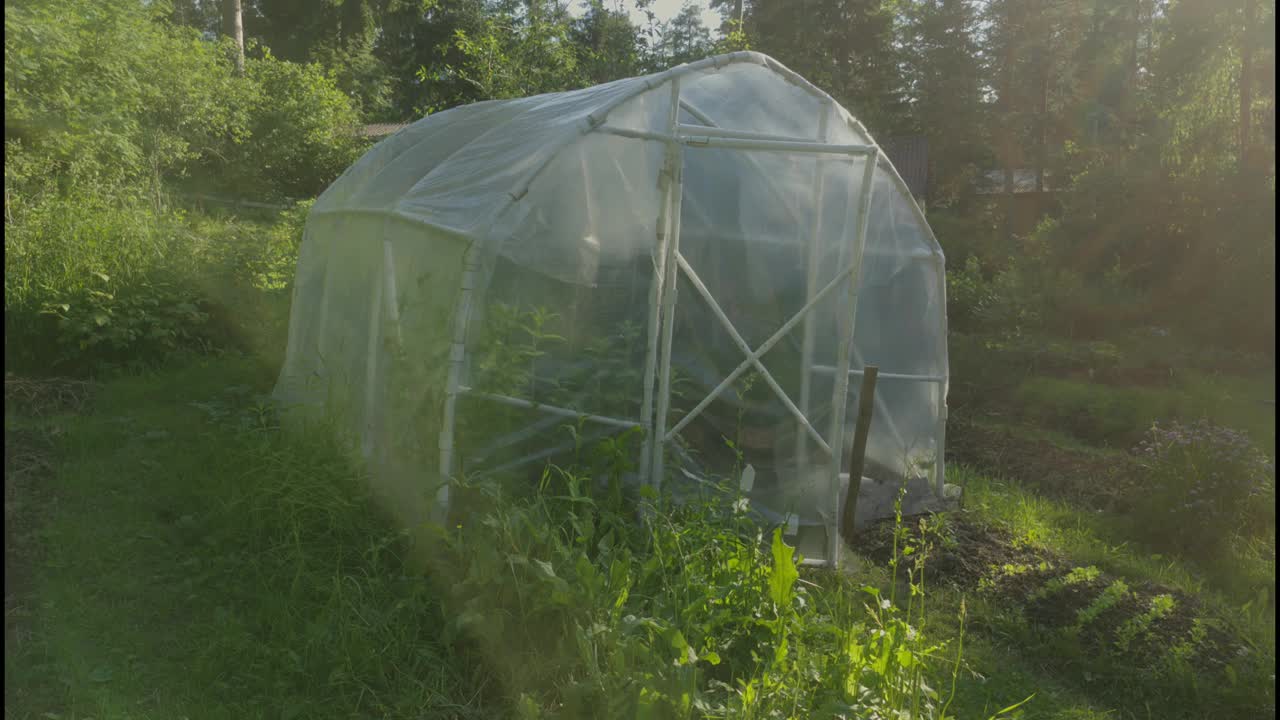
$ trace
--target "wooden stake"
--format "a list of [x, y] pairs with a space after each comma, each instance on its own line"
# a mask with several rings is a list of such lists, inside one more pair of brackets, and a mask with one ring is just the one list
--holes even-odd
[[849, 483], [841, 520], [841, 534], [847, 542], [851, 541], [855, 530], [855, 519], [861, 480], [865, 462], [865, 452], [874, 406], [874, 394], [878, 371], [878, 366], [866, 366], [863, 373], [859, 401], [859, 410], [850, 460]]

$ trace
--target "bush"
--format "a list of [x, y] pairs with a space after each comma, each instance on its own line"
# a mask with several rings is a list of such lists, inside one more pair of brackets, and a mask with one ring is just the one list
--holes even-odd
[[314, 198], [358, 158], [363, 146], [356, 132], [359, 120], [354, 106], [317, 64], [304, 65], [278, 60], [264, 47], [259, 58], [250, 56], [246, 62], [246, 92], [234, 98], [245, 121], [242, 135], [226, 138], [215, 150], [201, 157], [205, 176], [193, 178], [197, 187], [207, 182], [221, 191], [239, 197], [264, 198]]
[[192, 284], [191, 258], [194, 250], [183, 236], [180, 216], [161, 213], [142, 201], [117, 200], [78, 193], [68, 197], [49, 197], [19, 206], [12, 222], [7, 224], [5, 262], [6, 368], [23, 372], [78, 372], [97, 362], [150, 362], [177, 349], [198, 345], [205, 319], [201, 296]]
[[637, 526], [614, 476], [611, 490], [598, 489], [588, 478], [550, 467], [536, 492], [513, 498], [493, 485], [473, 485], [468, 492], [486, 496], [487, 511], [457, 527], [447, 542], [446, 580], [452, 585], [456, 631], [473, 640], [495, 668], [523, 717], [706, 717], [883, 716], [942, 717], [942, 701], [928, 682], [950, 670], [941, 646], [929, 643], [918, 628], [922, 615], [919, 551], [912, 556], [914, 590], [903, 608], [871, 587], [860, 592], [836, 575], [819, 584], [799, 583], [798, 559], [776, 529], [771, 536], [748, 519], [733, 487], [679, 508], [646, 500], [648, 523]]
[[301, 203], [278, 217], [256, 222], [175, 211], [158, 211], [148, 203], [76, 194], [69, 197], [47, 196], [21, 204], [7, 228], [5, 262], [6, 368], [15, 372], [84, 374], [112, 365], [152, 366], [178, 353], [244, 344], [263, 346], [265, 341], [281, 343], [302, 224], [310, 202]]
[[981, 264], [977, 257], [969, 256], [961, 267], [947, 270], [947, 305], [948, 325], [952, 330], [967, 332], [981, 329], [990, 309], [998, 300], [998, 296], [992, 285], [984, 276]]
[[1204, 560], [1214, 560], [1236, 534], [1255, 536], [1274, 531], [1274, 464], [1254, 446], [1245, 434], [1204, 421], [1190, 424], [1172, 422], [1164, 426], [1154, 425], [1146, 438], [1134, 451], [1145, 471], [1148, 484], [1143, 497], [1135, 502], [1142, 529], [1152, 541], [1167, 549]]
[[[163, 178], [183, 173], [191, 162], [226, 137], [243, 137], [245, 119], [242, 112], [245, 83], [234, 76], [230, 59], [190, 28], [175, 28], [162, 21], [163, 9], [156, 4], [124, 0], [45, 0], [11, 3], [5, 11], [5, 133], [7, 150], [11, 141], [40, 160], [46, 172], [20, 179], [64, 192], [75, 190], [115, 196], [156, 193]], [[34, 188], [10, 175], [6, 153], [6, 191], [29, 195]]]

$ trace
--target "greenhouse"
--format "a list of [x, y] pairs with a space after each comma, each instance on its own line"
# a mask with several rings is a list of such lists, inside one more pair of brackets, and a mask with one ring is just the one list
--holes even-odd
[[864, 367], [879, 369], [860, 495], [885, 490], [860, 508], [860, 519], [884, 513], [904, 480], [921, 504], [947, 497], [943, 458], [948, 376], [943, 253], [900, 177], [860, 123], [830, 97], [764, 54], [739, 52], [578, 91], [471, 104], [428, 116], [376, 145], [317, 200], [308, 219], [297, 270], [286, 359], [275, 394], [284, 406], [321, 411], [360, 449], [376, 487], [408, 523], [446, 516], [455, 477], [531, 475], [597, 441], [618, 440], [630, 482], [680, 494], [716, 478], [741, 477], [752, 511], [787, 528], [813, 562], [839, 562], [838, 521]]

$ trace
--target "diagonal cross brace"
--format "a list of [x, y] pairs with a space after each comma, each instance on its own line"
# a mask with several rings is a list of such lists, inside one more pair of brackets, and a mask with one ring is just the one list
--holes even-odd
[[754, 351], [748, 345], [716, 302], [705, 285], [683, 256], [677, 252], [675, 260], [724, 326], [747, 358], [665, 435], [663, 440], [668, 441], [698, 415], [726, 388], [751, 366], [756, 367], [778, 397], [824, 452], [831, 454], [830, 445], [812, 426], [804, 415], [777, 383], [759, 359], [779, 341], [830, 292], [836, 288], [855, 268], [851, 266], [847, 267], [811, 298], [809, 302]]

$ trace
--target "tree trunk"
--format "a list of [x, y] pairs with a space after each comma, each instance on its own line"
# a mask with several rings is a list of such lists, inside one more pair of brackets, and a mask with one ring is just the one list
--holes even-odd
[[1049, 126], [1048, 105], [1050, 62], [1050, 56], [1048, 24], [1046, 19], [1044, 42], [1040, 59], [1039, 100], [1037, 111], [1038, 117], [1037, 148], [1035, 189], [1038, 194], [1044, 192], [1045, 188], [1044, 176], [1048, 158], [1048, 146], [1049, 142], [1048, 131]]
[[234, 40], [236, 49], [235, 59], [236, 71], [238, 75], [244, 75], [245, 61], [243, 23], [242, 0], [225, 0], [224, 9], [224, 32]]
[[1014, 40], [1016, 32], [1014, 25], [1011, 4], [1006, 11], [1006, 44], [1004, 50], [1004, 66], [1002, 74], [1002, 87], [1000, 100], [1003, 112], [1004, 130], [1001, 145], [1002, 162], [1004, 175], [1004, 197], [1005, 203], [1003, 223], [1003, 234], [1006, 241], [1012, 240], [1012, 220], [1014, 187], [1013, 154], [1015, 144], [1013, 114], [1013, 82]]
[[1239, 168], [1242, 175], [1246, 174], [1249, 164], [1249, 145], [1251, 137], [1252, 78], [1253, 30], [1255, 19], [1255, 0], [1244, 0], [1244, 23], [1241, 44], [1240, 93], [1239, 150]]

